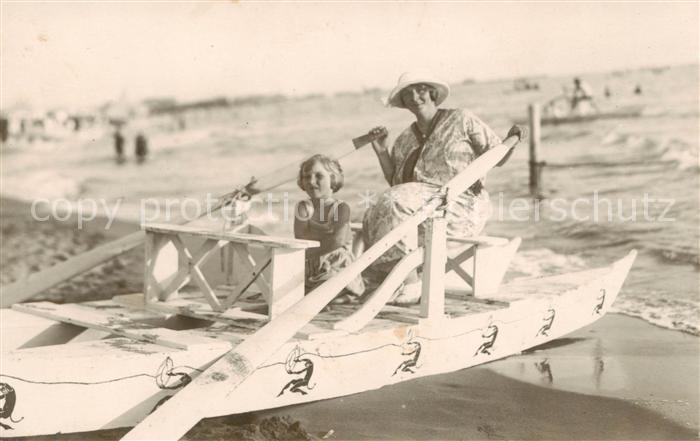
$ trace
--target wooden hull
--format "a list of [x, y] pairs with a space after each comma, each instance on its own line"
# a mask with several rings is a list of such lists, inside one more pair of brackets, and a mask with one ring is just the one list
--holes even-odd
[[[529, 279], [503, 285], [493, 298], [500, 301], [489, 305], [462, 299], [458, 304], [471, 304], [474, 308], [452, 308], [444, 320], [405, 322], [412, 320], [387, 308], [359, 333], [342, 333], [315, 324], [328, 332], [300, 335], [289, 341], [243, 382], [225, 402], [209, 403], [206, 396], [192, 406], [209, 405], [208, 417], [239, 413], [331, 398], [374, 389], [415, 378], [454, 371], [508, 356], [557, 338], [591, 323], [606, 313], [614, 301], [635, 257], [634, 252], [609, 267], [552, 277]], [[205, 340], [195, 339], [184, 349], [120, 337], [103, 339], [108, 334], [90, 330], [88, 335], [80, 335], [78, 327], [37, 318], [18, 326], [18, 311], [3, 310], [3, 349], [0, 380], [4, 393], [0, 437], [23, 436], [86, 431], [135, 425], [165, 400], [187, 384], [240, 340], [240, 330], [219, 323], [219, 327], [197, 328], [181, 331]], [[48, 335], [60, 336], [53, 346], [28, 347], [49, 342]], [[104, 308], [120, 309], [117, 305], [99, 303]], [[143, 312], [143, 320], [149, 320], [149, 313]]]

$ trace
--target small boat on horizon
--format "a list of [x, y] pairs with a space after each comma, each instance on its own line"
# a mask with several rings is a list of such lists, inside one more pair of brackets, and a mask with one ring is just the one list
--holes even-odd
[[610, 111], [601, 111], [582, 114], [572, 114], [559, 116], [557, 115], [544, 115], [541, 119], [541, 125], [555, 125], [577, 123], [608, 119], [615, 119], [636, 118], [642, 116], [644, 106], [628, 106]]

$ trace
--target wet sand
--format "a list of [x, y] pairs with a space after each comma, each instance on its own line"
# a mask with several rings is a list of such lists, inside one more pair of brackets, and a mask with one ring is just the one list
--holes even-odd
[[[521, 355], [453, 373], [423, 378], [351, 396], [262, 412], [203, 420], [185, 438], [192, 440], [281, 439], [325, 438], [335, 440], [422, 439], [698, 439], [698, 418], [699, 338], [694, 336], [655, 327], [637, 319], [611, 314], [589, 327]], [[7, 199], [0, 199], [1, 252], [0, 273], [2, 285], [134, 230], [136, 226], [118, 222], [108, 231], [103, 230], [104, 220], [90, 223], [85, 229], [77, 231], [73, 222], [37, 222], [30, 219], [28, 205]], [[59, 302], [91, 300], [141, 290], [143, 250], [135, 250], [62, 284], [36, 298]], [[125, 433], [125, 429], [32, 438], [39, 440], [117, 440]]]

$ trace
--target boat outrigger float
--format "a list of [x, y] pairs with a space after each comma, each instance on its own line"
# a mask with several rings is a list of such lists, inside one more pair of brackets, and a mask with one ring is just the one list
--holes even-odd
[[[317, 242], [269, 236], [251, 224], [242, 224], [229, 231], [186, 225], [149, 224], [144, 227], [146, 236], [144, 293], [117, 296], [109, 300], [76, 304], [20, 303], [2, 311], [2, 363], [0, 367], [0, 436], [7, 437], [53, 434], [135, 426], [124, 439], [179, 439], [202, 418], [285, 406], [357, 393], [428, 375], [454, 371], [509, 356], [567, 334], [601, 318], [612, 305], [636, 256], [635, 250], [608, 267], [548, 277], [533, 278], [500, 284], [521, 239], [447, 236], [444, 204], [484, 175], [507, 153], [511, 139], [487, 152], [442, 188], [442, 192], [333, 278], [304, 296], [304, 249], [317, 246]], [[407, 254], [378, 288], [357, 305], [335, 305], [330, 302], [357, 275], [399, 240], [415, 238], [422, 223], [425, 233], [424, 245]], [[387, 303], [409, 272], [422, 265], [422, 296], [418, 305], [396, 306]], [[222, 250], [226, 284], [212, 287], [211, 274], [202, 268], [205, 261]], [[192, 281], [198, 290], [183, 288]]]

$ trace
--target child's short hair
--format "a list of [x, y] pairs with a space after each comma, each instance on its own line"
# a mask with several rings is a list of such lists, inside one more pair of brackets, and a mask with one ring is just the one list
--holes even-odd
[[301, 163], [297, 179], [297, 185], [303, 190], [305, 190], [302, 184], [303, 174], [306, 169], [317, 162], [321, 163], [331, 176], [331, 188], [334, 193], [342, 188], [344, 181], [343, 170], [338, 161], [322, 154], [316, 154]]

